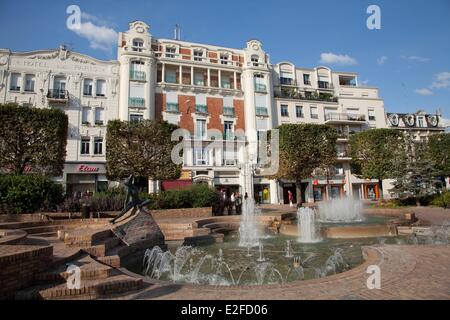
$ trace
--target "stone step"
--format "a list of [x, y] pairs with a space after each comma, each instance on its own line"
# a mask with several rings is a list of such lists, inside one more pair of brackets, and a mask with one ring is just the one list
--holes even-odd
[[64, 225], [47, 225], [45, 226], [38, 226], [22, 228], [22, 230], [26, 231], [27, 233], [31, 235], [50, 232], [55, 232], [55, 233], [59, 230], [60, 230], [64, 229]]
[[53, 232], [49, 232], [37, 233], [33, 234], [33, 236], [38, 237], [48, 238], [53, 237], [57, 237], [59, 233], [51, 231]]
[[121, 274], [117, 274], [106, 279], [98, 280], [89, 280], [81, 281], [80, 288], [76, 289], [69, 289], [65, 283], [54, 285], [39, 285], [16, 293], [15, 298], [19, 300], [50, 299], [48, 300], [59, 299], [87, 298], [94, 299], [115, 294], [123, 293], [140, 289], [143, 287], [143, 283], [142, 279], [135, 278]]
[[52, 283], [58, 283], [66, 281], [70, 274], [66, 271], [70, 264], [71, 265], [80, 266], [81, 275], [81, 280], [92, 280], [105, 279], [111, 276], [113, 269], [110, 267], [100, 263], [91, 258], [90, 256], [85, 255], [75, 261], [60, 265], [56, 268], [52, 270], [43, 272], [35, 276], [35, 280], [37, 284]]
[[111, 267], [116, 268], [120, 268], [121, 266], [121, 259], [119, 255], [109, 255], [102, 257], [98, 257], [97, 260], [102, 263]]

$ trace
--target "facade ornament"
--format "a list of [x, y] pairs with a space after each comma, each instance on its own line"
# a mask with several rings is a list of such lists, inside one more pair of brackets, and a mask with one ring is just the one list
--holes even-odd
[[427, 121], [429, 125], [433, 127], [437, 127], [439, 123], [439, 117], [436, 115], [428, 115], [427, 117]]
[[395, 127], [399, 125], [399, 118], [398, 114], [390, 114], [388, 117], [390, 122], [392, 126], [396, 126]]

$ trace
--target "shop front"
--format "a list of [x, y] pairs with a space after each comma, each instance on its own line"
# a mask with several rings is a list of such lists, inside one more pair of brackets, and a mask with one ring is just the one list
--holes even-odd
[[259, 204], [270, 204], [271, 199], [270, 190], [270, 185], [268, 184], [258, 184], [254, 185], [254, 197], [255, 201]]
[[84, 193], [92, 193], [104, 191], [108, 188], [109, 181], [106, 177], [106, 167], [104, 163], [67, 163], [64, 165], [63, 182], [66, 188], [66, 192], [68, 195], [72, 194], [73, 196], [78, 197]]

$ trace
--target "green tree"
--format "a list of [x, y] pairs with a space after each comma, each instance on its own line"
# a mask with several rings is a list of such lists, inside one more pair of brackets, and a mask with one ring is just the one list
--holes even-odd
[[3, 172], [10, 172], [20, 175], [26, 171], [30, 171], [48, 175], [60, 175], [63, 170], [66, 151], [68, 120], [67, 116], [61, 111], [57, 109], [45, 109], [22, 107], [15, 104], [9, 104], [5, 105], [0, 105], [0, 121], [2, 128], [0, 131], [0, 166]]
[[149, 120], [126, 122], [115, 120], [108, 123], [106, 139], [107, 151], [106, 150], [107, 172], [108, 177], [113, 180], [120, 180], [132, 174], [136, 177], [149, 178], [156, 180], [175, 179], [179, 177], [181, 172], [181, 165], [174, 164], [171, 159], [171, 151], [178, 142], [170, 140], [172, 133], [177, 127], [166, 122]]
[[399, 131], [391, 129], [372, 129], [352, 135], [350, 138], [350, 152], [352, 159], [352, 173], [364, 179], [377, 179], [379, 184], [381, 198], [383, 194], [382, 185], [382, 179], [393, 179], [395, 175], [395, 167], [402, 152], [402, 148], [398, 148], [404, 143], [404, 135]]
[[428, 152], [428, 146], [426, 142], [414, 140], [415, 139], [409, 135], [405, 135], [404, 144], [397, 147], [404, 150], [397, 159], [394, 175], [395, 180], [393, 184], [395, 186], [389, 191], [393, 194], [401, 198], [414, 198], [419, 207], [422, 198], [436, 194], [438, 181], [435, 177], [437, 172], [430, 158], [430, 153]]
[[298, 186], [301, 180], [311, 177], [315, 169], [327, 169], [336, 162], [337, 155], [336, 150], [337, 131], [333, 128], [327, 125], [307, 124], [284, 124], [279, 127], [279, 151], [280, 157], [278, 173], [271, 177], [277, 179], [286, 179], [295, 180]]
[[445, 133], [443, 134], [438, 134], [434, 135], [429, 138], [428, 147], [429, 156], [436, 170], [437, 175], [446, 177], [450, 176], [450, 133]]

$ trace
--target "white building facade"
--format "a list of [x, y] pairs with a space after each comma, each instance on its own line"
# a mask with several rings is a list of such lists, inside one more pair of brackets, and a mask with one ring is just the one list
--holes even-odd
[[66, 159], [63, 176], [56, 178], [66, 186], [66, 193], [73, 194], [87, 191], [92, 192], [106, 189], [109, 183], [106, 177], [105, 156], [105, 141], [106, 125], [109, 120], [118, 118], [119, 63], [115, 61], [101, 61], [85, 55], [69, 51], [63, 45], [58, 49], [18, 53], [0, 49], [0, 103], [13, 103], [38, 108], [59, 108], [67, 114], [69, 122], [67, 142]]
[[[143, 119], [164, 120], [177, 125], [184, 130], [183, 161], [182, 177], [176, 181], [149, 181], [149, 192], [197, 183], [205, 183], [217, 188], [254, 195], [261, 203], [287, 203], [287, 193], [290, 189], [298, 202], [311, 202], [346, 196], [352, 196], [359, 199], [372, 199], [380, 197], [376, 180], [360, 180], [351, 173], [347, 144], [350, 135], [368, 129], [392, 126], [377, 88], [361, 86], [355, 73], [333, 71], [326, 67], [300, 68], [287, 61], [272, 65], [259, 40], [249, 40], [244, 48], [236, 49], [169, 39], [158, 39], [152, 36], [150, 28], [144, 21], [134, 21], [129, 24], [129, 30], [118, 34], [117, 61], [102, 61], [68, 50], [63, 46], [58, 49], [20, 53], [0, 49], [0, 103], [12, 102], [38, 108], [59, 108], [69, 116], [69, 128], [66, 163], [63, 176], [57, 179], [66, 185], [67, 193], [104, 190], [111, 183], [106, 179], [105, 156], [105, 135], [108, 120], [139, 121]], [[286, 123], [312, 123], [333, 125], [339, 132], [337, 152], [338, 162], [327, 177], [318, 172], [298, 186], [292, 181], [274, 181], [258, 175], [258, 137], [262, 133]]]

